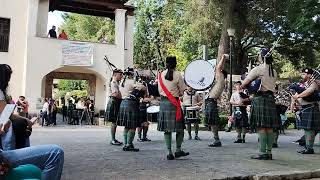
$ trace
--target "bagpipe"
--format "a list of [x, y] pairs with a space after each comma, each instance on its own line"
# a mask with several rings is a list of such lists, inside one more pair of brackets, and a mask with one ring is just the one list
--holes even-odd
[[[250, 97], [247, 93], [241, 92], [239, 93], [241, 98], [244, 99], [248, 99]], [[242, 103], [245, 105], [250, 105], [251, 104], [251, 100], [250, 101], [246, 101]]]
[[[251, 82], [246, 88], [246, 89], [249, 94], [253, 94], [257, 93], [260, 88], [261, 84], [261, 79], [256, 79], [252, 81]], [[246, 77], [248, 75], [247, 73], [242, 75], [241, 76], [241, 80], [243, 81]]]
[[[247, 89], [249, 93], [249, 94], [253, 94], [257, 93], [260, 88], [261, 84], [261, 79], [258, 78], [254, 80], [247, 86]], [[261, 53], [257, 57], [257, 59], [260, 55], [264, 61], [265, 62], [268, 57], [272, 56], [272, 53], [274, 49], [278, 44], [280, 39], [280, 36], [273, 44], [273, 46], [266, 52], [265, 53], [263, 56], [262, 53], [264, 49], [262, 49]], [[241, 80], [244, 80], [248, 74], [247, 73], [243, 75], [241, 75]]]
[[[317, 69], [318, 70], [314, 70], [312, 75], [311, 76], [311, 77], [305, 84], [301, 83], [292, 83], [287, 89], [294, 92], [299, 94], [306, 90], [309, 86], [310, 87], [315, 81], [320, 89], [320, 78], [319, 65]], [[310, 95], [301, 99], [305, 99], [303, 100], [311, 102], [317, 101], [320, 101], [320, 90], [316, 90]]]

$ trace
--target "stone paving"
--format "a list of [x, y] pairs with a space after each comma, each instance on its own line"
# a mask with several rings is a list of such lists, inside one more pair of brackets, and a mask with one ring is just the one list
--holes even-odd
[[[156, 130], [156, 124], [152, 124], [150, 128], [149, 135], [151, 142], [140, 142], [134, 141], [136, 147], [140, 148], [140, 152], [123, 152], [121, 147], [113, 146], [109, 145], [110, 135], [109, 127], [87, 126], [70, 126], [62, 125], [55, 127], [35, 127], [31, 139], [33, 145], [42, 144], [57, 144], [63, 147], [65, 151], [65, 162], [62, 180], [81, 180], [83, 179], [94, 180], [117, 179], [115, 180], [130, 179], [146, 180], [155, 179], [159, 179], [163, 180], [172, 179], [218, 179], [237, 176], [245, 176], [263, 173], [274, 172], [284, 172], [312, 170], [320, 169], [320, 146], [315, 146], [315, 155], [303, 155], [296, 153], [298, 146], [292, 142], [302, 135], [302, 131], [293, 130], [287, 131], [285, 135], [281, 135], [279, 139], [279, 148], [273, 150], [274, 161], [263, 161], [251, 160], [250, 156], [257, 153], [257, 134], [248, 134], [247, 139], [245, 144], [234, 144], [236, 133], [219, 132], [223, 147], [215, 148], [208, 147], [212, 137], [211, 132], [201, 131], [199, 134], [203, 141], [189, 140], [185, 139], [183, 146], [185, 150], [190, 152], [190, 156], [176, 160], [170, 161], [166, 160], [166, 156], [165, 145], [163, 139], [163, 134]], [[119, 126], [117, 134], [117, 139], [122, 141], [122, 132], [123, 128]], [[173, 149], [175, 149], [175, 141], [173, 141]]]

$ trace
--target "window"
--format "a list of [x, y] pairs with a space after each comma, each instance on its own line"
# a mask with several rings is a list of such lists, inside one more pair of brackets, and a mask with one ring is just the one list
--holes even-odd
[[10, 26], [10, 19], [2, 18], [0, 18], [0, 52], [8, 52], [9, 42]]

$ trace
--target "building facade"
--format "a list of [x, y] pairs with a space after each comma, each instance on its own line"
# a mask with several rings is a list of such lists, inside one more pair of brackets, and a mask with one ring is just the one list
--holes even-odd
[[[15, 99], [22, 94], [28, 99], [30, 106], [30, 111], [37, 111], [36, 105], [40, 98], [50, 98], [54, 78], [67, 79], [84, 79], [90, 81], [90, 98], [94, 99], [96, 108], [98, 110], [104, 109], [107, 97], [107, 88], [111, 75], [111, 71], [106, 64], [104, 57], [107, 56], [110, 62], [119, 68], [133, 67], [133, 34], [134, 24], [133, 7], [125, 5], [126, 1], [103, 0], [93, 0], [89, 1], [85, 0], [68, 1], [60, 0], [1, 0], [0, 13], [0, 63], [8, 64], [12, 67], [13, 72], [9, 87], [9, 93]], [[47, 38], [48, 11], [57, 10], [109, 17], [115, 20], [115, 44], [103, 44], [86, 42], [93, 48], [92, 60], [92, 64], [83, 66], [75, 64], [71, 65], [66, 65], [62, 63], [63, 51], [63, 46], [67, 40], [62, 40]]]

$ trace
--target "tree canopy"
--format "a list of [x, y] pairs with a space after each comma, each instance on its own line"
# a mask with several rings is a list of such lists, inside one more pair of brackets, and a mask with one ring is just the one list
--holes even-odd
[[[234, 73], [239, 74], [246, 70], [249, 61], [255, 62], [255, 55], [260, 47], [270, 47], [280, 37], [279, 43], [274, 52], [275, 60], [275, 66], [280, 73], [285, 78], [296, 75], [295, 70], [305, 66], [315, 67], [320, 63], [319, 56], [320, 48], [319, 44], [320, 36], [320, 4], [318, 0], [274, 0], [270, 1], [256, 0], [132, 0], [133, 5], [136, 6], [135, 14], [136, 20], [134, 38], [134, 62], [141, 68], [149, 68], [154, 69], [162, 66], [166, 56], [175, 55], [178, 59], [178, 69], [182, 71], [190, 61], [202, 58], [202, 45], [207, 45], [209, 49], [209, 58], [219, 58], [224, 53], [229, 53], [229, 39], [226, 29], [232, 27], [236, 30], [234, 45]], [[74, 14], [66, 14], [62, 16], [65, 21], [63, 27], [71, 39], [97, 41], [101, 35], [105, 35], [110, 41], [114, 42], [114, 21], [101, 17], [96, 17]]]

